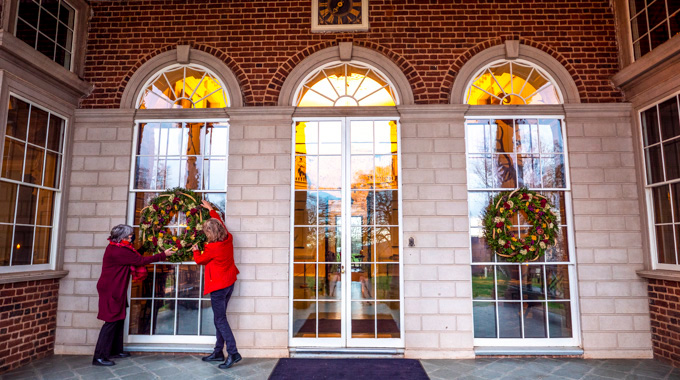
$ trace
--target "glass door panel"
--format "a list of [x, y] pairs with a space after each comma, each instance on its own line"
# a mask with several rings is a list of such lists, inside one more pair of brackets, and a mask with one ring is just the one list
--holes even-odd
[[[400, 212], [398, 138], [397, 122], [388, 120], [361, 120], [342, 119], [335, 121], [298, 121], [295, 126], [293, 211], [292, 288], [291, 345], [307, 346], [364, 347], [403, 347], [402, 332], [400, 242], [399, 216]], [[343, 246], [349, 247], [343, 255]]]

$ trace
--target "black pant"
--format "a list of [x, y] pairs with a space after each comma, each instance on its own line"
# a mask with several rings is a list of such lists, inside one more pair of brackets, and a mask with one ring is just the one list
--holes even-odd
[[94, 354], [94, 359], [107, 359], [112, 355], [116, 355], [123, 352], [124, 319], [113, 322], [105, 322], [100, 331]]
[[214, 350], [215, 353], [221, 352], [226, 342], [227, 352], [230, 356], [238, 352], [235, 339], [226, 316], [226, 311], [228, 303], [233, 291], [234, 285], [230, 286], [210, 293], [212, 309], [214, 314], [214, 322], [216, 329], [216, 344]]

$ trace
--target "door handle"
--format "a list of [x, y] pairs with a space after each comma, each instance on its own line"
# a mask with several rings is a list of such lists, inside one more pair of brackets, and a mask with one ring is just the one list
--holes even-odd
[[344, 265], [341, 265], [341, 273], [344, 274], [345, 272], [345, 270]]

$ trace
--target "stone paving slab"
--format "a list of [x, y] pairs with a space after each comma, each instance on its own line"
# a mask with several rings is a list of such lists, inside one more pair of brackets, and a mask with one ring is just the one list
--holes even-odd
[[[40, 360], [0, 376], [0, 380], [37, 380], [94, 379], [98, 380], [113, 379], [145, 380], [166, 379], [196, 380], [201, 379], [233, 379], [266, 380], [279, 359], [261, 358], [245, 358], [231, 369], [223, 370], [217, 367], [219, 362], [206, 363], [201, 361], [201, 355], [174, 355], [140, 354], [124, 359], [117, 359], [114, 367], [99, 367], [91, 366], [91, 356], [57, 355]], [[551, 379], [572, 380], [680, 380], [680, 368], [675, 368], [654, 360], [589, 360], [570, 358], [484, 358], [464, 360], [420, 360], [431, 379], [436, 380], [478, 379], [531, 380]]]

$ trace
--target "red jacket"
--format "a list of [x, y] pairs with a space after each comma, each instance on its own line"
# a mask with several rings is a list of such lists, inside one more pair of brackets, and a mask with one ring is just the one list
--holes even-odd
[[[214, 291], [226, 288], [234, 284], [237, 278], [239, 271], [236, 266], [234, 261], [233, 246], [233, 235], [227, 231], [227, 238], [222, 241], [208, 243], [205, 245], [203, 255], [198, 251], [193, 252], [195, 262], [201, 265], [205, 265], [205, 273], [204, 296]], [[223, 226], [225, 226], [218, 213], [214, 211], [210, 211], [211, 218], [218, 219]]]

